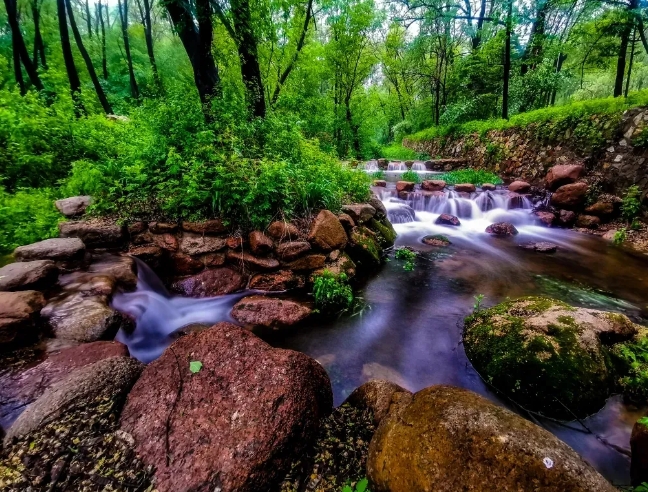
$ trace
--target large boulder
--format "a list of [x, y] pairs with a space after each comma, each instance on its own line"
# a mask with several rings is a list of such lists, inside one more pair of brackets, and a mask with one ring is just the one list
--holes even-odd
[[412, 395], [410, 391], [390, 381], [386, 380], [375, 379], [363, 384], [352, 392], [342, 404], [349, 404], [356, 408], [365, 408], [371, 411], [376, 426], [387, 416], [390, 411], [397, 411], [396, 408], [410, 403]]
[[427, 191], [443, 191], [446, 186], [446, 182], [443, 180], [424, 180], [421, 184], [421, 189]]
[[54, 384], [48, 389], [22, 413], [9, 429], [4, 439], [5, 446], [15, 438], [22, 436], [72, 413], [87, 411], [86, 407], [93, 405], [99, 399], [105, 403], [113, 401], [120, 406], [143, 369], [143, 364], [129, 357], [117, 357], [107, 358], [75, 370], [66, 377]]
[[189, 255], [196, 255], [208, 253], [213, 253], [224, 249], [227, 245], [226, 239], [217, 237], [213, 237], [190, 233], [185, 233], [180, 240], [179, 248], [182, 253]]
[[252, 253], [256, 255], [262, 255], [270, 253], [272, 250], [274, 245], [272, 240], [261, 231], [252, 231], [249, 235], [249, 242], [250, 248]]
[[476, 191], [476, 188], [474, 184], [468, 183], [463, 183], [459, 184], [455, 184], [454, 189], [457, 193], [458, 192], [472, 193]]
[[523, 194], [528, 193], [531, 189], [531, 185], [527, 182], [519, 180], [513, 182], [509, 184], [508, 189], [510, 192]]
[[348, 239], [344, 228], [337, 217], [331, 212], [327, 210], [322, 210], [317, 216], [313, 222], [308, 238], [311, 243], [316, 246], [325, 251], [330, 251], [336, 249], [343, 249], [346, 244]]
[[35, 261], [11, 263], [0, 268], [0, 291], [28, 290], [49, 288], [55, 283], [58, 276], [58, 269], [54, 262], [50, 260], [35, 260]]
[[291, 261], [297, 258], [307, 252], [311, 250], [311, 244], [305, 241], [291, 241], [282, 243], [276, 248], [276, 252], [279, 259], [283, 261]]
[[109, 306], [105, 295], [86, 296], [86, 293], [81, 291], [72, 294], [62, 295], [58, 298], [52, 300], [41, 311], [41, 316], [47, 320], [56, 338], [78, 341], [84, 343], [102, 340], [112, 339], [121, 328], [131, 329], [132, 325], [132, 320]]
[[375, 235], [379, 245], [384, 249], [392, 247], [395, 243], [397, 234], [393, 227], [386, 214], [379, 219], [373, 217], [366, 225]]
[[243, 325], [251, 328], [258, 327], [277, 329], [289, 327], [297, 324], [304, 320], [311, 314], [312, 310], [303, 304], [292, 300], [262, 296], [251, 296], [241, 299], [232, 309], [231, 315], [234, 319]]
[[14, 251], [14, 258], [19, 261], [43, 260], [48, 259], [58, 261], [66, 261], [78, 259], [83, 256], [85, 250], [85, 246], [82, 240], [78, 238], [52, 238], [28, 245], [18, 247]]
[[84, 214], [87, 208], [92, 203], [92, 197], [88, 196], [76, 196], [55, 201], [55, 205], [59, 212], [67, 217], [71, 217], [80, 216]]
[[276, 221], [270, 224], [266, 232], [270, 236], [276, 240], [281, 241], [292, 241], [296, 240], [299, 236], [299, 231], [296, 226], [288, 222]]
[[466, 319], [463, 339], [467, 355], [478, 372], [496, 388], [525, 408], [543, 413], [551, 417], [572, 420], [574, 416], [585, 417], [599, 410], [611, 394], [614, 378], [608, 366], [605, 346], [631, 339], [639, 329], [624, 315], [582, 308], [575, 308], [554, 299], [539, 297], [528, 297], [502, 303], [489, 309], [477, 312]]
[[246, 286], [247, 281], [246, 277], [234, 269], [227, 267], [208, 269], [196, 275], [175, 282], [172, 286], [173, 290], [189, 297], [207, 297], [228, 294], [241, 290]]
[[546, 177], [546, 185], [549, 190], [554, 191], [560, 187], [565, 185], [574, 183], [585, 174], [585, 169], [582, 165], [573, 164], [569, 165], [557, 165], [552, 167], [549, 171]]
[[40, 311], [44, 307], [46, 302], [44, 297], [39, 291], [22, 291], [20, 292], [0, 292], [0, 345], [12, 342], [17, 339], [22, 338], [27, 340], [35, 338], [38, 334], [38, 320]]
[[455, 226], [459, 226], [462, 224], [461, 223], [458, 217], [448, 214], [440, 214], [435, 221], [435, 224], [442, 225]]
[[367, 203], [362, 204], [352, 204], [346, 205], [342, 207], [342, 211], [350, 216], [356, 224], [362, 224], [369, 221], [371, 219], [376, 215], [376, 209], [371, 205]]
[[292, 289], [303, 288], [305, 284], [304, 276], [295, 274], [292, 270], [280, 270], [280, 271], [268, 273], [260, 273], [255, 275], [250, 279], [249, 288], [253, 290], [270, 291], [286, 291]]
[[350, 234], [350, 242], [346, 251], [349, 256], [359, 267], [367, 269], [376, 267], [382, 263], [382, 249], [378, 241], [377, 235], [365, 226], [354, 227]]
[[571, 210], [579, 208], [584, 204], [589, 187], [588, 187], [587, 183], [581, 182], [564, 185], [558, 188], [551, 196], [551, 204], [556, 207]]
[[[274, 348], [247, 331], [228, 323], [220, 323], [209, 329], [182, 337], [172, 344], [159, 359], [149, 364], [131, 392], [121, 418], [121, 429], [134, 437], [137, 451], [145, 462], [156, 468], [156, 487], [161, 492], [196, 490], [230, 492], [253, 492], [273, 489], [283, 477], [293, 459], [301, 455], [315, 436], [320, 420], [331, 411], [332, 393], [329, 379], [324, 370], [316, 361], [301, 353]], [[201, 362], [201, 369], [190, 371], [190, 361]]]
[[124, 238], [125, 227], [118, 225], [114, 222], [102, 220], [91, 220], [89, 221], [75, 221], [61, 222], [59, 225], [60, 236], [63, 238], [80, 238], [87, 246], [113, 246], [120, 243]]
[[453, 492], [461, 490], [487, 492], [517, 491], [556, 492], [612, 492], [616, 490], [572, 449], [552, 434], [538, 426], [468, 390], [447, 386], [433, 386], [415, 393], [410, 404], [390, 413], [381, 423], [370, 443], [367, 470], [372, 492]]
[[488, 226], [485, 231], [487, 233], [494, 236], [513, 236], [519, 233], [513, 224], [506, 222], [498, 222], [500, 223], [495, 223]]

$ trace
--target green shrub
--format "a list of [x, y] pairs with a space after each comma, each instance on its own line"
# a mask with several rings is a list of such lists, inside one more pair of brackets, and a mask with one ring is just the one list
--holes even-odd
[[379, 170], [375, 172], [374, 171], [371, 175], [371, 178], [375, 180], [384, 180], [385, 178], [385, 174], [384, 170]]
[[615, 232], [613, 239], [613, 243], [617, 245], [621, 244], [626, 240], [627, 236], [626, 230], [625, 228], [621, 228]]
[[12, 252], [16, 247], [49, 238], [58, 236], [58, 224], [63, 218], [54, 207], [53, 200], [57, 197], [51, 189], [20, 189], [14, 194], [9, 194], [0, 187], [0, 255]]
[[611, 350], [612, 357], [618, 377], [618, 383], [625, 398], [634, 403], [639, 404], [644, 404], [648, 399], [648, 336], [642, 336], [638, 340], [615, 344]]
[[421, 179], [420, 175], [416, 172], [411, 170], [407, 170], [401, 175], [400, 179], [403, 181], [411, 182], [416, 183], [420, 183]]
[[342, 492], [371, 492], [368, 488], [368, 478], [363, 478], [357, 482], [353, 487], [351, 483], [346, 483], [342, 489]]
[[423, 153], [419, 153], [410, 149], [403, 147], [401, 144], [395, 143], [394, 144], [387, 146], [382, 147], [380, 157], [391, 160], [398, 160], [402, 161], [409, 160], [425, 160], [430, 159], [428, 155]]
[[342, 273], [337, 275], [328, 270], [326, 270], [314, 278], [313, 293], [316, 308], [320, 313], [327, 314], [338, 314], [347, 311], [352, 307], [354, 300], [353, 292], [351, 288], [348, 284], [348, 278], [346, 274]]
[[417, 255], [414, 251], [406, 247], [400, 247], [395, 250], [395, 259], [404, 261], [403, 266], [404, 271], [413, 271], [415, 266], [415, 262]]
[[499, 176], [489, 171], [469, 168], [470, 169], [461, 169], [447, 172], [435, 178], [436, 179], [444, 180], [449, 185], [454, 185], [462, 183], [471, 183], [477, 186], [479, 186], [485, 183], [489, 183], [497, 185], [503, 182]]
[[623, 200], [621, 206], [621, 211], [622, 217], [630, 223], [635, 219], [639, 212], [641, 207], [641, 203], [640, 198], [641, 193], [638, 186], [632, 184], [628, 189], [624, 195]]

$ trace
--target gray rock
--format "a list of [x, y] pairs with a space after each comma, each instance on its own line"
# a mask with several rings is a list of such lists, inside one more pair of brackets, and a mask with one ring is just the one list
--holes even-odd
[[226, 239], [217, 237], [213, 237], [189, 233], [185, 233], [180, 241], [180, 251], [189, 255], [194, 255], [207, 253], [211, 253], [222, 250], [226, 247]]
[[366, 203], [362, 204], [354, 204], [344, 205], [342, 208], [343, 212], [347, 213], [357, 224], [361, 224], [367, 222], [376, 215], [376, 209], [372, 205]]
[[92, 201], [92, 197], [88, 196], [76, 196], [55, 201], [55, 205], [59, 212], [67, 217], [73, 217], [83, 215]]
[[22, 436], [72, 412], [81, 411], [99, 398], [104, 398], [108, 400], [124, 400], [133, 385], [139, 377], [145, 365], [129, 357], [111, 357], [75, 370], [66, 378], [56, 383], [46, 391], [22, 413], [8, 431], [4, 441], [5, 445], [9, 444], [14, 437]]
[[80, 238], [86, 245], [99, 246], [111, 246], [119, 243], [123, 240], [125, 228], [110, 221], [96, 220], [90, 221], [75, 221], [63, 222], [59, 224], [59, 229], [61, 237], [66, 238]]
[[58, 269], [52, 260], [36, 260], [28, 262], [20, 262], [12, 263], [0, 268], [0, 291], [29, 290], [29, 289], [46, 288], [55, 283], [58, 273]]
[[19, 261], [24, 261], [48, 259], [55, 260], [70, 260], [80, 258], [83, 254], [85, 250], [85, 246], [82, 240], [78, 238], [54, 238], [45, 240], [35, 243], [19, 247], [14, 250], [14, 257]]

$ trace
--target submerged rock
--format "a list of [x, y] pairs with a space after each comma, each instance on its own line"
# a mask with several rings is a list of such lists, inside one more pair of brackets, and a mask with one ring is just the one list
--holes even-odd
[[444, 247], [450, 245], [451, 241], [445, 236], [441, 235], [428, 235], [422, 238], [422, 243], [433, 246]]
[[494, 236], [511, 236], [516, 235], [519, 233], [513, 224], [506, 222], [500, 222], [492, 224], [486, 228], [485, 232]]
[[440, 214], [435, 221], [435, 224], [444, 225], [455, 226], [459, 226], [462, 224], [461, 223], [458, 217], [448, 214]]
[[[301, 353], [273, 348], [250, 332], [228, 323], [220, 323], [207, 330], [182, 337], [172, 344], [160, 358], [149, 364], [131, 392], [121, 418], [121, 429], [132, 435], [138, 452], [144, 461], [156, 468], [156, 487], [161, 492], [188, 490], [254, 492], [273, 489], [281, 481], [294, 459], [300, 456], [315, 437], [320, 420], [331, 412], [332, 393], [329, 379], [324, 370], [316, 361]], [[190, 371], [190, 361], [200, 361], [203, 366], [196, 372]]]
[[543, 241], [539, 242], [535, 242], [531, 241], [531, 242], [522, 243], [517, 246], [523, 249], [535, 251], [543, 253], [552, 253], [557, 251], [558, 246], [554, 243]]
[[570, 447], [542, 428], [468, 390], [447, 386], [432, 386], [414, 394], [411, 403], [388, 415], [380, 424], [370, 444], [367, 470], [372, 492], [418, 492], [422, 491], [451, 492], [462, 490], [486, 491], [587, 492], [615, 492], [614, 488], [575, 452]]
[[51, 287], [56, 281], [58, 274], [58, 269], [54, 262], [50, 260], [35, 260], [35, 261], [11, 263], [0, 268], [0, 291], [30, 290], [35, 289], [43, 289]]
[[232, 308], [231, 314], [234, 319], [243, 325], [251, 327], [262, 327], [276, 329], [289, 327], [297, 324], [305, 319], [311, 314], [312, 310], [308, 307], [298, 302], [287, 299], [261, 296], [250, 296], [242, 299]]
[[496, 388], [525, 408], [543, 413], [551, 417], [569, 420], [591, 414], [601, 409], [613, 390], [614, 378], [607, 364], [607, 355], [603, 346], [631, 339], [639, 328], [624, 315], [583, 308], [575, 308], [557, 300], [541, 297], [529, 297], [505, 302], [466, 318], [463, 340], [467, 356], [480, 374]]

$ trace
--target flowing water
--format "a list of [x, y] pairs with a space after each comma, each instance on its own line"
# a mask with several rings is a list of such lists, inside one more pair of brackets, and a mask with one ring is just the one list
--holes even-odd
[[[299, 350], [319, 360], [330, 374], [336, 404], [340, 404], [355, 387], [372, 378], [389, 379], [413, 391], [435, 384], [450, 384], [470, 389], [506, 406], [483, 382], [467, 360], [461, 344], [462, 321], [473, 309], [476, 295], [484, 295], [483, 306], [526, 295], [549, 295], [580, 306], [623, 312], [637, 322], [645, 324], [648, 319], [648, 257], [612, 245], [599, 238], [561, 229], [549, 229], [538, 224], [530, 213], [532, 205], [528, 199], [501, 190], [467, 195], [453, 192], [411, 195], [407, 202], [398, 200], [391, 188], [374, 189], [381, 196], [398, 233], [397, 246], [410, 246], [420, 251], [414, 271], [406, 272], [398, 260], [389, 261], [359, 292], [368, 306], [360, 315], [313, 323], [294, 331], [274, 335], [268, 341], [275, 346]], [[135, 356], [146, 361], [154, 359], [173, 338], [173, 331], [192, 323], [208, 323], [229, 319], [230, 308], [243, 294], [201, 300], [170, 297], [152, 274], [142, 267], [138, 291], [116, 297], [115, 306], [135, 316], [138, 323], [134, 334], [119, 334]], [[644, 409], [628, 408], [616, 396], [597, 414], [583, 421], [564, 425], [546, 421], [538, 422], [569, 444], [605, 476], [619, 486], [629, 484], [629, 458], [621, 451], [628, 450], [631, 427]], [[492, 237], [483, 231], [490, 223], [504, 220], [515, 223], [520, 235], [506, 238]], [[520, 243], [539, 240], [557, 243], [559, 251], [550, 255], [522, 249]], [[444, 234], [452, 243], [449, 247], [439, 248], [422, 244], [421, 239], [428, 234]], [[441, 212], [458, 215], [462, 223], [459, 227], [435, 225], [434, 221]]]

